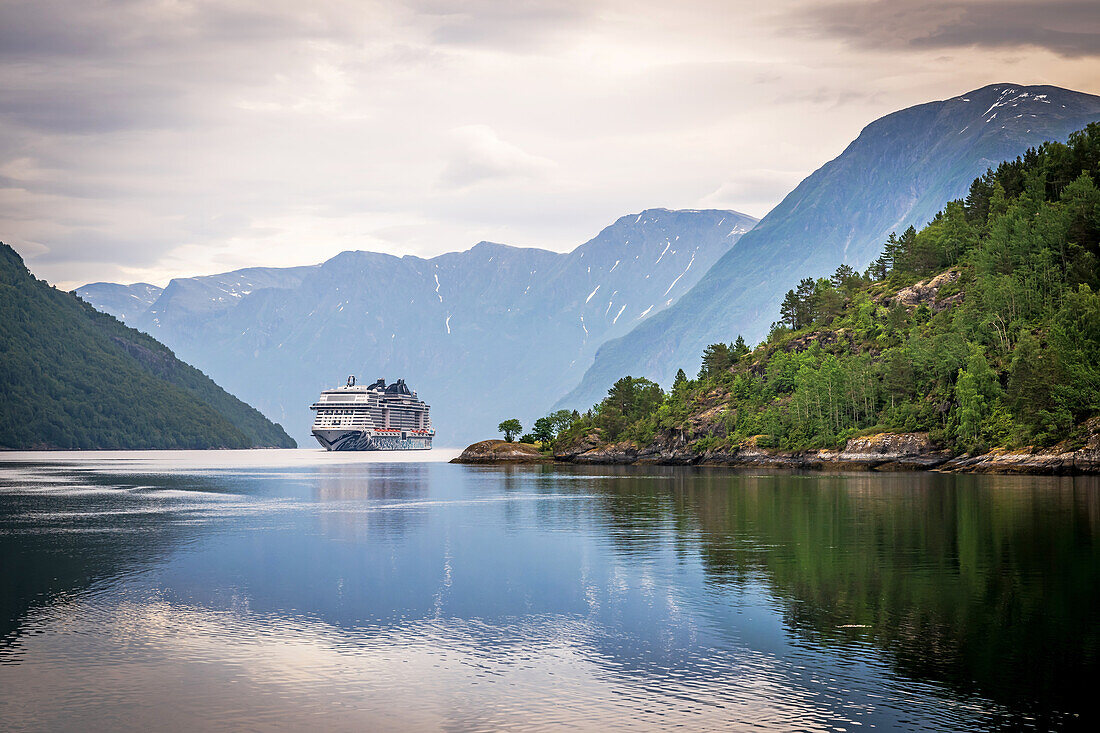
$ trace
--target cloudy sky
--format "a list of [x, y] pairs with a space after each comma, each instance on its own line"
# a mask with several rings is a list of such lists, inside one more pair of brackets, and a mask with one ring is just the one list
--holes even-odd
[[807, 174], [840, 152], [865, 124], [887, 112], [997, 82], [1044, 83], [1100, 94], [1100, 5], [1094, 0], [947, 2], [936, 0], [784, 0], [651, 2], [647, 0], [361, 0], [0, 0], [0, 238], [23, 254], [34, 273], [66, 288], [97, 280], [165, 282], [173, 276], [212, 273], [243, 266], [313, 264], [349, 248], [426, 256], [467, 248], [481, 239], [568, 251], [621, 215], [648, 207], [731, 208], [761, 217]]

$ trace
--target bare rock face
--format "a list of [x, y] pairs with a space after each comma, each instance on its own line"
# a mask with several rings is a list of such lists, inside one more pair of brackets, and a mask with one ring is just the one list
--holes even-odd
[[573, 456], [571, 460], [576, 463], [603, 464], [629, 464], [638, 462], [642, 457], [639, 447], [629, 440], [597, 447]]
[[881, 433], [875, 435], [853, 438], [848, 441], [844, 449], [833, 457], [825, 458], [840, 464], [856, 467], [860, 466], [877, 470], [915, 470], [932, 468], [940, 465], [951, 459], [951, 453], [939, 450], [932, 444], [927, 433], [911, 433], [905, 434]]
[[842, 342], [850, 346], [852, 342], [851, 333], [846, 329], [842, 328], [835, 331], [823, 329], [814, 331], [790, 340], [782, 347], [784, 351], [793, 352], [801, 352], [811, 347], [815, 342], [824, 347], [833, 346]]
[[1094, 418], [1086, 424], [1087, 437], [1080, 447], [1061, 444], [1045, 449], [997, 450], [975, 456], [966, 455], [960, 456], [943, 465], [943, 469], [957, 472], [1007, 474], [1100, 474], [1100, 418]]
[[470, 445], [456, 458], [450, 462], [455, 463], [479, 464], [498, 463], [538, 463], [545, 462], [549, 459], [541, 454], [536, 446], [524, 443], [511, 443], [501, 440], [485, 440]]
[[599, 449], [605, 445], [601, 438], [599, 431], [595, 430], [575, 439], [571, 443], [556, 442], [554, 448], [554, 458], [563, 461], [571, 461], [584, 454], [595, 449]]
[[884, 433], [875, 435], [850, 439], [843, 450], [784, 451], [760, 448], [753, 439], [731, 449], [708, 452], [697, 457], [695, 462], [744, 467], [822, 470], [925, 470], [939, 466], [951, 458], [951, 454], [934, 446], [926, 433], [900, 434]]
[[928, 305], [935, 313], [961, 301], [963, 296], [961, 292], [941, 299], [938, 294], [941, 288], [958, 280], [960, 272], [956, 270], [952, 270], [940, 274], [928, 280], [921, 281], [898, 291], [891, 300], [891, 304], [899, 304], [911, 310], [922, 304]]

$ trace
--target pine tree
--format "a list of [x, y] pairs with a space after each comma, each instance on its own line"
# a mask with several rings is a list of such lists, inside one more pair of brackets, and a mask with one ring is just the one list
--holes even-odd
[[850, 266], [846, 264], [840, 264], [830, 279], [832, 285], [839, 290], [851, 290], [859, 285], [861, 279], [859, 274]]
[[796, 330], [807, 327], [812, 324], [816, 317], [815, 297], [816, 289], [816, 280], [808, 277], [801, 280], [796, 290], [797, 305], [796, 320]]
[[894, 270], [897, 258], [901, 253], [901, 245], [895, 233], [891, 233], [888, 237], [880, 256], [876, 261], [876, 264], [882, 273], [881, 279]]
[[706, 347], [702, 356], [702, 365], [699, 374], [699, 378], [715, 377], [727, 371], [732, 365], [733, 361], [730, 346], [723, 343], [716, 343]]
[[787, 291], [780, 307], [780, 321], [793, 330], [797, 328], [799, 307], [797, 297], [793, 289]]
[[744, 339], [742, 335], [739, 334], [731, 349], [731, 355], [734, 362], [738, 362], [751, 351]]

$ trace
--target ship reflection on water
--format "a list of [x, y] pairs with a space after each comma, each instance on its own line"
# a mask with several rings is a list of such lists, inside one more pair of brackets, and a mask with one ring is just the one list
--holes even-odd
[[439, 463], [329, 462], [325, 453], [283, 462], [275, 451], [267, 464], [234, 465], [224, 454], [185, 454], [162, 460], [0, 461], [0, 556], [4, 561], [0, 635], [0, 716], [16, 728], [136, 727], [401, 729], [642, 728], [828, 730], [850, 726], [982, 730], [992, 727], [1047, 727], [1089, 721], [1088, 684], [1097, 678], [1100, 488], [1094, 479], [983, 478], [928, 475], [750, 476], [715, 470], [657, 468], [464, 467]]

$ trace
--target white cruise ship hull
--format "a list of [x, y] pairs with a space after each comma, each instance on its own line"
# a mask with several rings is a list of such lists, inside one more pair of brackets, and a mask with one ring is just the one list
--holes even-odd
[[427, 450], [431, 448], [434, 435], [429, 414], [430, 407], [423, 401], [400, 379], [388, 386], [382, 378], [369, 385], [357, 385], [354, 376], [349, 376], [346, 386], [323, 390], [318, 400], [309, 407], [316, 412], [311, 432], [324, 449], [331, 451], [392, 451]]
[[432, 446], [432, 435], [393, 431], [353, 430], [341, 429], [313, 429], [312, 433], [322, 447], [330, 451], [386, 451], [409, 450], [429, 450]]

